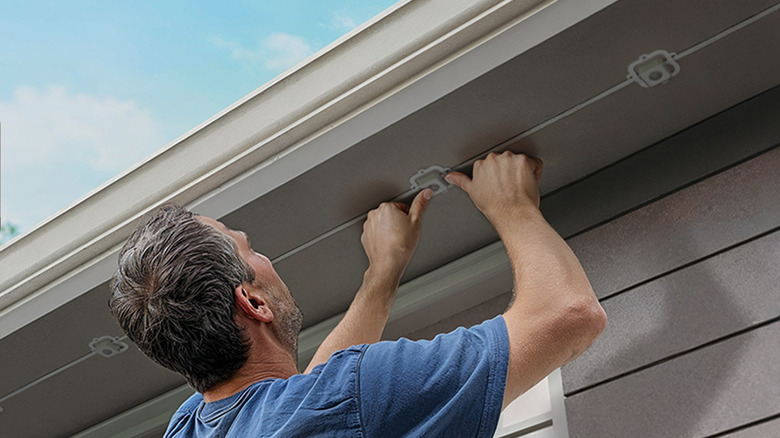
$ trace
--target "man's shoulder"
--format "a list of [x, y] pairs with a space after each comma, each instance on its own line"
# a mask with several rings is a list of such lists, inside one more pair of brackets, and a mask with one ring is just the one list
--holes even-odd
[[356, 366], [361, 356], [369, 346], [369, 344], [362, 344], [358, 345], [354, 345], [342, 350], [338, 350], [331, 355], [327, 361], [314, 367], [308, 374], [318, 376], [324, 372], [338, 372], [345, 367]]
[[[327, 362], [314, 368], [310, 373], [294, 375], [286, 379], [268, 379], [256, 382], [239, 392], [221, 400], [205, 403], [201, 394], [196, 393], [185, 401], [172, 417], [165, 437], [197, 436], [196, 430], [209, 430], [226, 437], [231, 424], [242, 424], [246, 427], [258, 427], [264, 430], [283, 430], [291, 424], [303, 424], [314, 420], [309, 416], [330, 414], [337, 417], [337, 411], [346, 409], [345, 402], [357, 397], [356, 367], [360, 357], [366, 346], [362, 345], [335, 352]], [[289, 422], [295, 414], [295, 421]]]
[[174, 417], [178, 415], [186, 415], [194, 413], [197, 409], [199, 405], [203, 402], [203, 394], [196, 392], [185, 400], [179, 407], [175, 412]]
[[460, 436], [492, 436], [501, 408], [509, 354], [508, 336], [502, 316], [467, 329], [462, 327], [429, 340], [413, 341], [403, 339], [394, 342], [380, 343], [369, 346], [362, 357], [359, 368], [359, 385], [361, 413], [367, 436], [381, 436], [383, 430], [397, 430], [397, 436], [412, 434], [427, 436], [440, 436], [447, 431], [457, 430]]
[[508, 338], [506, 326], [503, 317], [501, 315], [469, 328], [459, 327], [450, 332], [436, 335], [432, 340], [413, 340], [402, 338], [395, 341], [385, 341], [374, 344], [363, 346], [363, 353], [367, 350], [373, 355], [378, 353], [387, 354], [409, 355], [413, 357], [423, 352], [434, 352], [438, 350], [440, 354], [457, 353], [459, 346], [491, 347], [508, 348]]
[[[367, 346], [360, 358], [358, 369], [361, 396], [381, 399], [388, 396], [386, 389], [391, 386], [396, 389], [405, 388], [399, 393], [408, 393], [410, 397], [420, 392], [414, 388], [434, 386], [441, 389], [461, 387], [469, 376], [482, 375], [495, 377], [498, 383], [504, 383], [509, 353], [509, 341], [505, 323], [503, 317], [499, 316], [469, 328], [460, 327], [448, 333], [436, 335], [432, 340], [411, 340], [404, 338], [389, 342], [385, 341]], [[478, 391], [482, 389], [478, 385], [474, 387]]]

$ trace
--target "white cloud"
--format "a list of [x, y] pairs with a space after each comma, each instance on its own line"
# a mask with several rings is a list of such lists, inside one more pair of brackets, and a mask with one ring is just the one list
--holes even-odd
[[43, 90], [27, 87], [19, 87], [10, 101], [0, 101], [0, 122], [2, 126], [2, 207], [3, 221], [9, 220], [27, 228], [74, 201], [95, 187], [164, 145], [165, 137], [161, 128], [146, 111], [140, 108], [132, 101], [122, 101], [115, 98], [69, 93], [64, 87], [53, 87]]
[[209, 40], [216, 46], [230, 51], [232, 57], [251, 66], [260, 66], [266, 70], [274, 72], [281, 72], [293, 66], [315, 52], [314, 47], [301, 36], [284, 33], [274, 33], [261, 40], [257, 49], [251, 49], [230, 41], [225, 40], [219, 37], [213, 37]]
[[341, 32], [347, 32], [353, 29], [358, 26], [358, 21], [347, 12], [347, 10], [340, 10], [338, 11], [332, 11], [330, 14], [330, 25], [326, 26], [331, 29]]
[[351, 31], [378, 14], [381, 10], [380, 5], [356, 2], [351, 2], [348, 6], [337, 10], [330, 11], [328, 17], [328, 21], [318, 23], [319, 26], [330, 30], [342, 35]]
[[283, 33], [274, 33], [265, 40], [264, 45], [270, 55], [264, 61], [265, 67], [270, 70], [283, 70], [289, 68], [314, 53], [313, 49], [302, 37]]
[[71, 94], [63, 87], [52, 87], [43, 91], [28, 87], [20, 87], [16, 91], [12, 102], [0, 102], [0, 119], [2, 126], [4, 160], [17, 165], [41, 164], [54, 161], [64, 163], [78, 159], [97, 171], [116, 173], [126, 168], [163, 145], [163, 132], [147, 111], [142, 110], [132, 101], [121, 101], [111, 97], [102, 97], [80, 94]]

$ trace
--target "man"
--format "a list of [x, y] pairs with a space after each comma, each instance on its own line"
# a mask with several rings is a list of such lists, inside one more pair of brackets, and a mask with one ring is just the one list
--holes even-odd
[[500, 410], [551, 372], [585, 350], [604, 329], [607, 320], [576, 257], [539, 213], [539, 184], [543, 164], [536, 159], [507, 152], [475, 162], [472, 178], [455, 171], [446, 177], [467, 193], [497, 231], [505, 245], [514, 271], [515, 295], [506, 313], [467, 330], [462, 328], [429, 341], [379, 342], [398, 283], [418, 242], [422, 215], [432, 194], [429, 188], [419, 194], [409, 206], [386, 202], [368, 215], [361, 240], [370, 262], [364, 280], [344, 318], [323, 343], [303, 375], [296, 368], [297, 337], [302, 317], [293, 299], [267, 258], [254, 252], [245, 233], [228, 229], [217, 221], [173, 207], [165, 208], [134, 232], [120, 253], [120, 266], [112, 281], [110, 308], [132, 340], [153, 360], [183, 375], [199, 392], [182, 405], [170, 422], [166, 436], [381, 437], [493, 437]]

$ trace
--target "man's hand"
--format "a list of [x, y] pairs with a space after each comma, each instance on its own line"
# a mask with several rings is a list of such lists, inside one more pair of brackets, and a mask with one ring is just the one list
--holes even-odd
[[383, 203], [376, 209], [369, 212], [361, 240], [370, 264], [364, 276], [363, 282], [345, 316], [328, 336], [318, 349], [305, 372], [306, 374], [317, 365], [323, 363], [336, 351], [358, 344], [378, 342], [386, 324], [398, 284], [403, 273], [410, 260], [419, 240], [422, 216], [433, 193], [431, 189], [425, 189], [417, 195], [410, 206], [400, 203]]
[[422, 216], [432, 195], [432, 189], [425, 189], [417, 195], [410, 206], [402, 203], [390, 202], [383, 203], [376, 209], [368, 213], [367, 220], [364, 225], [361, 241], [369, 261], [369, 270], [376, 274], [388, 275], [399, 280], [410, 260], [419, 241]]
[[475, 162], [473, 168], [473, 179], [459, 172], [453, 172], [447, 175], [446, 179], [467, 192], [476, 206], [500, 232], [499, 228], [506, 224], [514, 221], [514, 213], [528, 207], [539, 208], [540, 199], [539, 188], [543, 166], [542, 160], [522, 155], [516, 155], [511, 152], [507, 151], [500, 155], [495, 153], [490, 153], [485, 159]]

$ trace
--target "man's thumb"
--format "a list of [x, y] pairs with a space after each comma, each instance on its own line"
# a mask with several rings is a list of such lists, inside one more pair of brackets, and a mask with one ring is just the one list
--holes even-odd
[[433, 195], [433, 190], [429, 188], [426, 188], [416, 195], [412, 203], [408, 213], [412, 220], [416, 221], [416, 220], [420, 219]]
[[445, 179], [449, 182], [468, 192], [468, 189], [471, 182], [471, 178], [461, 172], [453, 171], [446, 175]]

